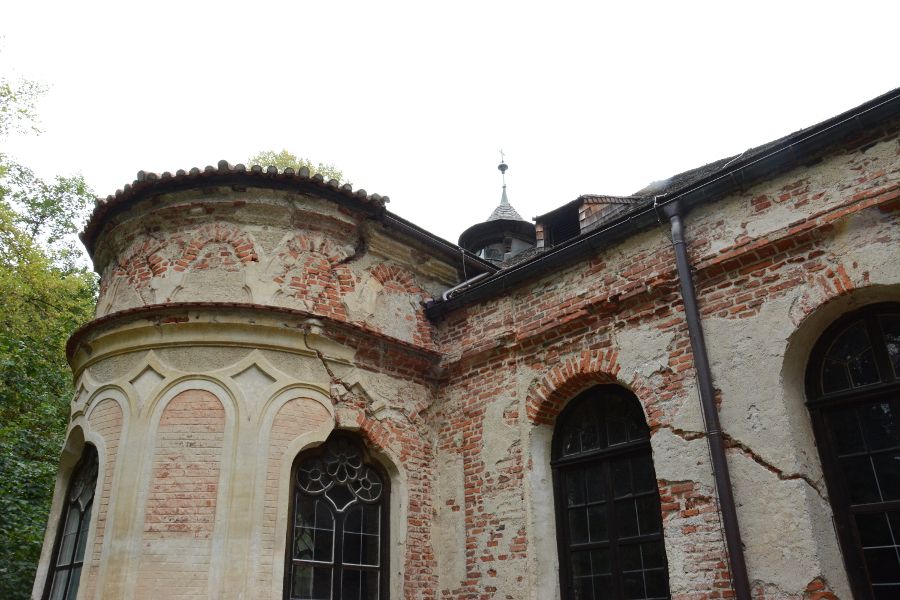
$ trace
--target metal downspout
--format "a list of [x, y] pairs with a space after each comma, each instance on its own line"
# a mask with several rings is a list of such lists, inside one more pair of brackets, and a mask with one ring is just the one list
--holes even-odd
[[750, 588], [740, 530], [719, 417], [714, 400], [714, 391], [709, 361], [696, 299], [694, 283], [686, 248], [681, 210], [677, 202], [666, 206], [657, 205], [670, 220], [673, 246], [689, 335], [697, 377], [701, 404], [724, 529], [733, 585], [737, 600], [751, 600]]

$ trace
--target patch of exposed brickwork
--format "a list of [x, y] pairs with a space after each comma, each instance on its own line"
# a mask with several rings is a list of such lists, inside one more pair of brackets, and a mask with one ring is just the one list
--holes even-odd
[[399, 312], [393, 317], [408, 321], [414, 331], [412, 342], [418, 346], [433, 347], [432, 332], [432, 327], [425, 316], [424, 303], [431, 299], [427, 292], [420, 287], [413, 274], [398, 265], [380, 263], [368, 271], [373, 278], [384, 286], [380, 294], [397, 294], [407, 297], [410, 301], [409, 306], [416, 305], [410, 314]]
[[212, 535], [214, 528], [225, 420], [224, 407], [210, 391], [188, 390], [171, 399], [160, 417], [153, 460], [153, 469], [148, 500], [145, 508], [140, 567], [136, 589], [136, 597], [151, 596], [165, 588], [167, 597], [175, 599], [199, 599], [208, 597], [207, 586], [212, 547]]
[[342, 300], [343, 296], [354, 289], [355, 281], [350, 269], [341, 264], [349, 256], [345, 249], [337, 245], [328, 238], [320, 234], [309, 232], [296, 235], [276, 257], [281, 262], [281, 270], [274, 276], [274, 281], [281, 286], [282, 293], [303, 302], [311, 311], [339, 320], [347, 320], [346, 308]]
[[697, 482], [681, 481], [676, 482], [660, 480], [659, 485], [662, 516], [668, 531], [673, 532], [666, 541], [667, 547], [678, 543], [685, 556], [685, 562], [691, 565], [689, 581], [680, 582], [678, 593], [673, 593], [673, 600], [708, 600], [733, 597], [730, 574], [723, 546], [721, 524], [715, 499], [709, 496]]
[[[651, 428], [675, 428], [674, 421], [685, 401], [693, 401], [693, 358], [685, 323], [671, 245], [664, 228], [602, 251], [572, 266], [541, 277], [501, 295], [462, 307], [445, 316], [437, 328], [436, 345], [444, 353], [445, 384], [440, 387], [437, 414], [439, 452], [461, 455], [466, 475], [464, 504], [453, 503], [466, 513], [468, 585], [443, 592], [445, 598], [501, 598], [510, 593], [510, 585], [493, 585], [492, 569], [509, 572], [512, 565], [496, 566], [503, 545], [490, 546], [493, 523], [481, 513], [484, 500], [500, 491], [499, 479], [484, 475], [497, 466], [484, 464], [482, 447], [499, 425], [488, 419], [487, 408], [493, 400], [515, 397], [514, 390], [526, 391], [520, 406], [528, 423], [551, 427], [567, 401], [592, 384], [619, 383], [637, 393]], [[858, 174], [850, 183], [811, 177], [803, 171], [778, 183], [782, 196], [772, 200], [770, 192], [750, 191], [729, 200], [733, 215], [746, 215], [747, 223], [723, 222], [713, 209], [688, 216], [688, 239], [703, 318], [754, 319], [766, 303], [793, 294], [797, 322], [829, 300], [869, 285], [870, 273], [836, 249], [834, 239], [840, 233], [843, 246], [858, 248], [899, 244], [900, 169], [869, 160], [852, 148], [836, 163]], [[714, 491], [692, 480], [672, 483], [660, 482], [667, 545], [676, 544], [684, 557], [684, 569], [673, 586], [673, 598], [696, 600], [733, 596]], [[617, 336], [638, 329], [657, 333], [669, 340], [662, 362], [646, 374], [621, 365]], [[821, 495], [821, 483], [804, 474], [781, 470], [748, 445], [729, 438], [731, 452], [740, 452], [784, 480], [802, 479]], [[750, 223], [777, 205], [797, 216], [771, 222], [764, 234], [753, 233]], [[519, 516], [504, 516], [505, 531], [518, 530]], [[896, 147], [896, 130], [879, 136]], [[788, 597], [803, 597], [803, 590], [791, 590]], [[718, 403], [740, 401], [716, 395]]]
[[[199, 228], [184, 246], [184, 250], [180, 257], [174, 261], [173, 268], [176, 272], [184, 271], [190, 268], [209, 268], [211, 258], [220, 254], [222, 246], [231, 249], [221, 262], [224, 267], [235, 267], [239, 263], [258, 262], [259, 259], [253, 241], [239, 228], [231, 224], [219, 223], [213, 223]], [[217, 248], [211, 252], [205, 251], [207, 246], [212, 244]]]

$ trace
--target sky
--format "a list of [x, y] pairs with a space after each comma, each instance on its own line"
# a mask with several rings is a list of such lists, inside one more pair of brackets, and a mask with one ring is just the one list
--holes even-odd
[[587, 193], [628, 195], [651, 183], [807, 127], [900, 86], [897, 38], [900, 2], [851, 2], [540, 2], [520, 1], [392, 2], [240, 2], [195, 0], [140, 2], [53, 2], [30, 0], [6, 4], [0, 14], [0, 77], [34, 79], [47, 87], [38, 107], [42, 134], [9, 137], [0, 149], [45, 176], [80, 173], [98, 195], [105, 196], [133, 180], [138, 170], [159, 172], [214, 164], [222, 158], [237, 164], [260, 150], [283, 150], [338, 166], [355, 187], [390, 196], [389, 210], [453, 242], [466, 227], [486, 219], [500, 199], [499, 150], [505, 151], [509, 202], [528, 220]]

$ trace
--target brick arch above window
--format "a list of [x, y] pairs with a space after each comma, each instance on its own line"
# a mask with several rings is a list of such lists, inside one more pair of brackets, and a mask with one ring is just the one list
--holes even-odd
[[593, 385], [614, 382], [619, 371], [619, 366], [617, 361], [618, 353], [611, 349], [606, 351], [598, 350], [585, 351], [564, 359], [549, 367], [547, 371], [529, 387], [526, 399], [526, 413], [531, 423], [548, 425], [553, 424], [567, 402], [581, 391]]

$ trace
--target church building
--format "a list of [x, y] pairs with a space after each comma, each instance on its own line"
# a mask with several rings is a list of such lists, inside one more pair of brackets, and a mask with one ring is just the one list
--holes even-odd
[[500, 203], [487, 220], [468, 228], [454, 245], [387, 210], [389, 198], [299, 170], [228, 164], [161, 174], [139, 172], [135, 181], [97, 204], [81, 236], [101, 278], [95, 319], [74, 333], [67, 348], [76, 390], [33, 596], [37, 599], [419, 600], [832, 599], [897, 600], [900, 592], [900, 88], [807, 129], [621, 196], [586, 194], [528, 222], [510, 204], [504, 179]]

